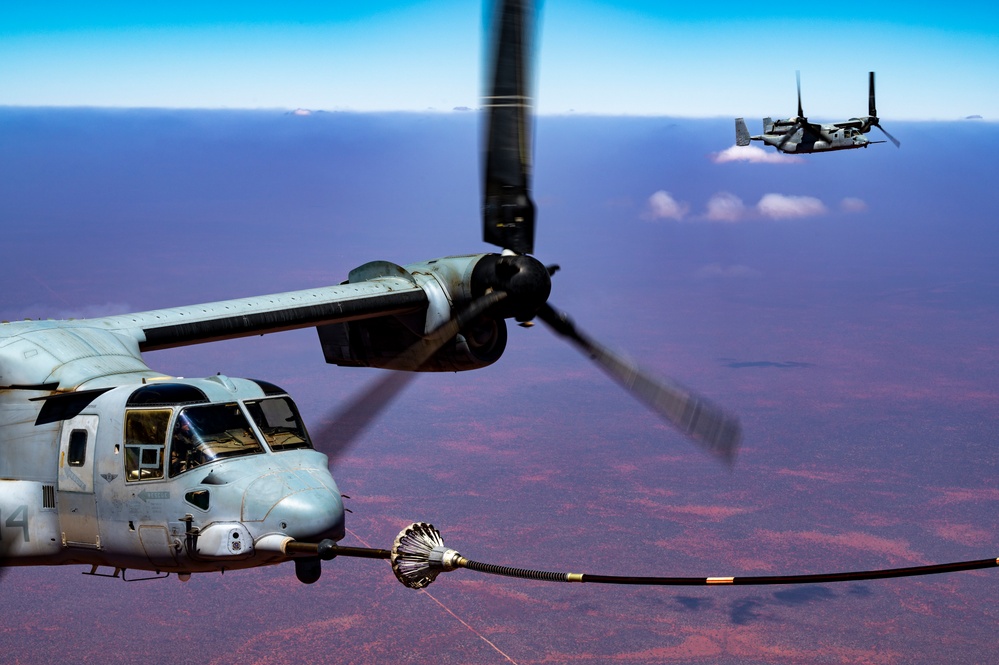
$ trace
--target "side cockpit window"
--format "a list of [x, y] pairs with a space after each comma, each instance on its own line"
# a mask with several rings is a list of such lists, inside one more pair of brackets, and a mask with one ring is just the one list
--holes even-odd
[[124, 436], [125, 450], [125, 476], [128, 481], [159, 479], [164, 477], [164, 453], [169, 423], [172, 413], [172, 409], [131, 409], [126, 411]]
[[245, 402], [246, 408], [272, 451], [279, 451], [304, 448], [313, 448], [302, 421], [293, 402], [287, 397], [276, 397]]
[[70, 435], [67, 448], [67, 462], [70, 467], [82, 467], [86, 462], [86, 455], [88, 435], [86, 430], [74, 429]]

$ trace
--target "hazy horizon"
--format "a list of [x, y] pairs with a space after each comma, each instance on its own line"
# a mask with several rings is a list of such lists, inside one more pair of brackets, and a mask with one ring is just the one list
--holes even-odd
[[[847, 119], [867, 112], [867, 71], [877, 72], [878, 111], [885, 118], [924, 120], [980, 116], [999, 119], [999, 43], [993, 38], [999, 10], [993, 3], [966, 1], [941, 9], [929, 3], [890, 3], [868, 13], [864, 8], [834, 10], [818, 5], [776, 9], [734, 2], [670, 5], [642, 0], [577, 0], [571, 3], [543, 2], [539, 28], [536, 102], [541, 113], [649, 114], [685, 117], [789, 117], [796, 109], [794, 71], [801, 70], [804, 108], [809, 117]], [[298, 0], [278, 5], [256, 2], [212, 3], [181, 2], [147, 7], [106, 0], [82, 7], [69, 2], [7, 6], [0, 10], [0, 105], [216, 108], [346, 108], [364, 111], [447, 109], [479, 105], [482, 46], [487, 12], [479, 3], [460, 0], [380, 0], [359, 6]]]
[[[255, 108], [207, 107], [133, 106], [97, 105], [15, 105], [0, 105], [0, 109], [21, 110], [64, 110], [180, 112], [224, 112], [277, 113], [306, 116], [316, 114], [348, 113], [363, 115], [397, 114], [408, 115], [428, 114], [432, 115], [461, 114], [479, 115], [482, 109], [478, 107], [466, 107], [441, 109], [362, 110], [347, 108], [259, 107]], [[672, 115], [657, 113], [613, 113], [562, 111], [539, 112], [534, 116], [539, 118], [579, 117], [600, 118], [631, 118], [701, 120], [726, 120], [733, 123], [734, 119], [724, 115]], [[879, 115], [882, 123], [902, 123], [999, 122], [999, 117], [992, 119], [977, 115], [949, 118], [921, 118], [899, 119], [886, 115]], [[809, 118], [816, 122], [830, 122], [844, 119], [814, 115]], [[747, 123], [761, 122], [761, 118], [746, 117]], [[780, 114], [772, 114], [768, 117], [776, 118]]]

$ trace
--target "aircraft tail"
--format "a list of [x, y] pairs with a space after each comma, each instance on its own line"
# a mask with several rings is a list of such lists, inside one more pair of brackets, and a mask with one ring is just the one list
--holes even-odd
[[771, 117], [763, 117], [764, 134], [769, 134], [773, 132], [774, 122]]
[[743, 118], [738, 118], [735, 120], [736, 136], [736, 145], [741, 146], [749, 146], [751, 141], [748, 129]]

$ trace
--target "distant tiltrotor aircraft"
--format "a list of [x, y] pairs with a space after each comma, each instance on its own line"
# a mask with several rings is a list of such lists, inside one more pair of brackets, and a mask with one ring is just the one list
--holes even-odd
[[764, 131], [762, 135], [751, 136], [743, 118], [736, 118], [736, 143], [740, 146], [749, 146], [751, 141], [760, 141], [786, 153], [808, 153], [860, 148], [865, 148], [874, 143], [881, 143], [885, 141], [872, 141], [865, 135], [875, 126], [898, 148], [901, 143], [881, 127], [876, 109], [874, 71], [869, 73], [869, 115], [837, 123], [823, 124], [812, 123], [804, 116], [801, 99], [800, 72], [796, 72], [798, 99], [797, 117], [774, 121], [768, 117], [763, 119]]

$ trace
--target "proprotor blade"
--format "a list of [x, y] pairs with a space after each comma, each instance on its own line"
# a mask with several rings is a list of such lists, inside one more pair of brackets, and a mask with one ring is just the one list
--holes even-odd
[[898, 149], [900, 146], [900, 142], [880, 125], [880, 119], [878, 118], [875, 97], [875, 72], [871, 71], [869, 74], [869, 115], [871, 118], [871, 126], [877, 127]]
[[797, 114], [798, 119], [804, 119], [804, 116], [801, 98], [800, 71], [796, 69], [796, 75], [797, 97], [798, 101]]
[[875, 98], [875, 74], [872, 70], [869, 74], [869, 115], [877, 119], [876, 101]]
[[820, 124], [805, 122], [803, 122], [798, 124], [804, 131], [813, 135], [831, 145], [834, 139], [823, 130]]
[[776, 146], [778, 149], [782, 149], [787, 142], [793, 137], [798, 130], [802, 127], [801, 123], [795, 123], [783, 137], [779, 141]]
[[538, 311], [538, 316], [556, 332], [572, 341], [602, 369], [635, 397], [646, 404], [661, 417], [709, 453], [732, 466], [741, 438], [741, 428], [737, 417], [727, 413], [705, 398], [673, 381], [654, 378], [628, 359], [613, 352], [583, 334], [565, 314], [546, 304]]
[[387, 371], [347, 404], [328, 414], [321, 428], [312, 434], [313, 443], [316, 449], [328, 456], [330, 467], [335, 466], [337, 462], [361, 435], [408, 385], [416, 375], [412, 373], [393, 371]]
[[396, 359], [395, 365], [397, 369], [386, 373], [348, 403], [327, 416], [322, 427], [312, 438], [317, 449], [328, 455], [331, 467], [343, 454], [406, 387], [416, 375], [412, 372], [416, 371], [462, 329], [474, 319], [507, 297], [504, 291], [492, 291], [472, 302], [446, 322], [411, 346]]
[[487, 117], [484, 151], [483, 232], [484, 241], [521, 254], [533, 254], [535, 215], [535, 207], [531, 198], [532, 100], [530, 93], [534, 10], [530, 0], [503, 0], [497, 3], [493, 17], [489, 82], [490, 88], [482, 104]]
[[876, 127], [898, 148], [900, 147], [900, 141], [893, 136], [882, 127], [878, 121], [872, 124]]

